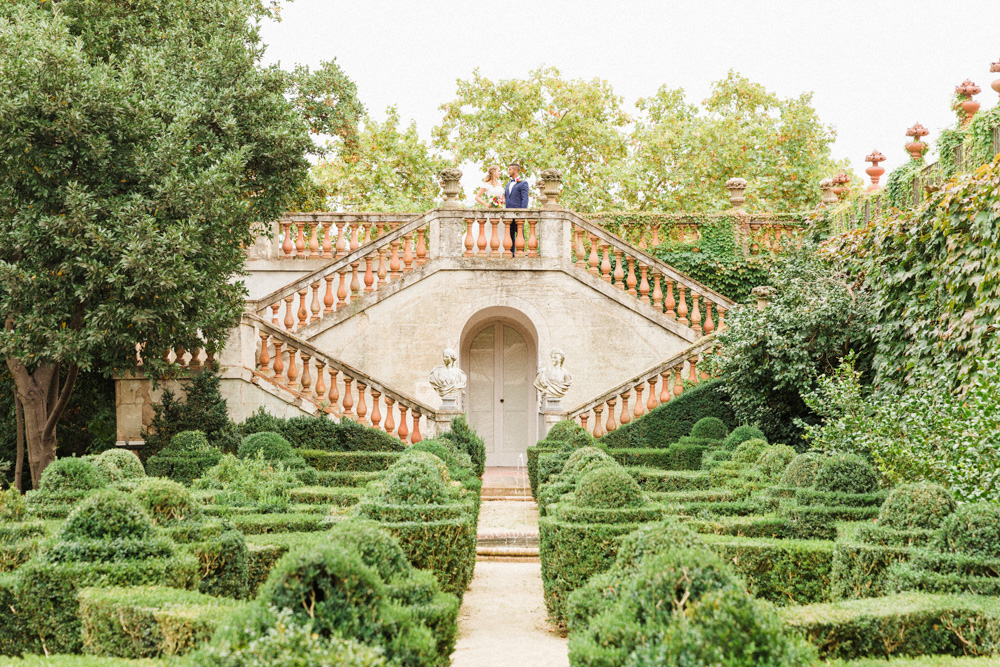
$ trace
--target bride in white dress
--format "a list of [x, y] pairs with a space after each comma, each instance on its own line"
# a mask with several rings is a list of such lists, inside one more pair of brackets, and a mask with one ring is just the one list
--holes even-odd
[[480, 187], [476, 193], [475, 200], [478, 204], [488, 208], [503, 208], [505, 204], [504, 187], [500, 180], [501, 166], [494, 165], [489, 167], [487, 175], [484, 181], [484, 186]]

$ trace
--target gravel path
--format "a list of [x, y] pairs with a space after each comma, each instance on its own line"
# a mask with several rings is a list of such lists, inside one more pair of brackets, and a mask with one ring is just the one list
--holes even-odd
[[477, 532], [481, 534], [504, 531], [537, 532], [538, 528], [538, 513], [537, 506], [534, 502], [514, 501], [484, 501], [481, 506]]
[[470, 589], [465, 594], [459, 617], [459, 639], [451, 661], [454, 667], [558, 667], [568, 665], [567, 641], [552, 631], [546, 620], [539, 562], [477, 561]]

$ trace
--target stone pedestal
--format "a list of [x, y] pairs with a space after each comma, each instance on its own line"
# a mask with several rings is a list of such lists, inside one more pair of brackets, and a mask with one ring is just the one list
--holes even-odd
[[433, 424], [433, 432], [427, 435], [430, 437], [435, 437], [449, 430], [452, 419], [463, 414], [460, 410], [445, 411], [444, 406], [435, 413], [427, 416], [429, 424]]
[[543, 420], [541, 438], [544, 439], [553, 426], [558, 422], [568, 417], [568, 413], [564, 412], [560, 410], [556, 411], [550, 411], [546, 409], [543, 412]]

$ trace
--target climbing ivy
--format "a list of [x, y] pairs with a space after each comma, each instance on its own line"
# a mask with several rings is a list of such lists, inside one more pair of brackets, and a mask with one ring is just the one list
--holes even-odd
[[939, 161], [942, 171], [942, 175], [946, 178], [950, 178], [955, 175], [957, 169], [957, 165], [955, 161], [955, 149], [964, 143], [967, 135], [966, 131], [960, 128], [950, 128], [942, 131], [936, 143], [939, 154]]
[[993, 135], [995, 127], [1000, 126], [1000, 104], [988, 110], [977, 113], [966, 133], [965, 145], [966, 155], [966, 164], [970, 165], [973, 170], [992, 161], [994, 157]]
[[911, 202], [913, 182], [921, 170], [925, 166], [922, 160], [910, 160], [893, 170], [888, 177], [886, 187], [886, 202], [888, 206], [902, 209], [910, 206]]

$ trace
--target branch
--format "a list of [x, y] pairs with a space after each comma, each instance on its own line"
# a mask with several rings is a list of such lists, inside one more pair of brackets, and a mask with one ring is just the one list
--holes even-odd
[[75, 364], [71, 366], [56, 403], [51, 409], [42, 434], [42, 441], [44, 442], [54, 434], [55, 427], [65, 410], [76, 381], [79, 369], [78, 365]]

